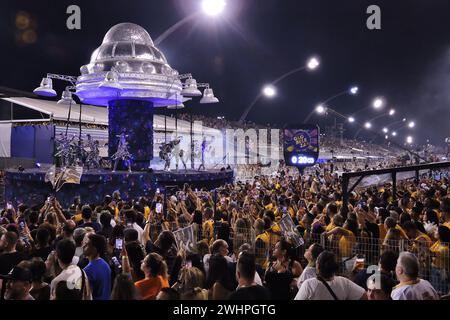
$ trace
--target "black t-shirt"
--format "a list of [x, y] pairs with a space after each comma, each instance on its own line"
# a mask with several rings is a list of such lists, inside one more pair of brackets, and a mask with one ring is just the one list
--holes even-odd
[[366, 221], [366, 228], [371, 234], [372, 238], [374, 238], [378, 239], [379, 237], [379, 228], [377, 224], [372, 222]]
[[279, 273], [274, 270], [270, 270], [266, 272], [265, 277], [266, 287], [269, 289], [272, 299], [277, 300], [290, 300], [291, 298], [290, 285], [294, 277], [290, 271]]
[[270, 293], [268, 289], [262, 286], [258, 285], [253, 285], [255, 286], [246, 287], [237, 289], [237, 290], [230, 294], [229, 299], [230, 300], [270, 300]]
[[28, 259], [27, 255], [24, 253], [16, 251], [17, 252], [9, 253], [4, 253], [0, 255], [0, 274], [3, 275], [7, 274], [18, 264], [22, 261]]
[[37, 249], [36, 249], [31, 253], [31, 257], [40, 257], [44, 262], [46, 261], [48, 256], [51, 252], [53, 250], [52, 247], [49, 246], [41, 248]]
[[50, 286], [48, 285], [45, 286], [39, 289], [34, 289], [30, 290], [30, 295], [36, 300], [50, 300]]
[[426, 234], [427, 233], [425, 229], [423, 224], [418, 221], [414, 221], [413, 219], [413, 221], [417, 227], [417, 229], [421, 232]]

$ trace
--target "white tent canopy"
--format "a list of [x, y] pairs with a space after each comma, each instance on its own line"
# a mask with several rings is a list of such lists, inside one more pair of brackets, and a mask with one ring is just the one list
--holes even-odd
[[[3, 100], [34, 110], [47, 115], [55, 120], [67, 121], [69, 109], [69, 105], [63, 104], [58, 104], [54, 101], [28, 98], [4, 98]], [[108, 125], [108, 116], [106, 108], [89, 105], [82, 105], [81, 114], [81, 119], [82, 123], [87, 123], [103, 125]], [[80, 113], [80, 106], [77, 104], [72, 104], [70, 121], [77, 122], [79, 121]]]
[[[26, 98], [2, 98], [2, 100], [34, 110], [44, 115], [48, 115], [48, 119], [29, 119], [29, 121], [47, 121], [51, 119], [61, 121], [67, 121], [69, 109], [69, 105], [63, 104], [58, 104], [54, 101], [40, 99]], [[83, 104], [81, 110], [81, 122], [87, 124], [108, 125], [108, 111], [106, 107], [101, 107]], [[153, 120], [155, 130], [164, 130], [165, 126], [166, 126], [168, 130], [175, 130], [175, 119], [171, 117], [167, 117], [166, 124], [164, 120], [164, 116], [159, 115], [155, 115]], [[80, 114], [80, 106], [77, 104], [72, 104], [71, 108], [70, 122], [79, 122]], [[190, 127], [189, 121], [177, 120], [177, 129], [183, 131], [188, 131]], [[1, 121], [4, 122], [24, 122], [24, 120], [16, 120]]]

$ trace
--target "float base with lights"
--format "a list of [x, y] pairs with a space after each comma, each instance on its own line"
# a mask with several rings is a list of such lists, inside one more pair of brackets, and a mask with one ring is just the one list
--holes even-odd
[[[234, 172], [227, 170], [197, 172], [180, 171], [174, 172], [156, 171], [150, 170], [150, 162], [153, 158], [153, 119], [154, 109], [158, 107], [179, 108], [191, 97], [202, 96], [199, 103], [217, 103], [218, 100], [207, 83], [199, 83], [189, 74], [180, 74], [169, 65], [163, 53], [156, 47], [147, 31], [138, 25], [130, 23], [121, 23], [112, 27], [106, 34], [101, 45], [92, 53], [90, 62], [80, 68], [81, 75], [77, 77], [52, 74], [48, 74], [34, 92], [40, 96], [54, 97], [56, 93], [52, 86], [52, 79], [70, 82], [59, 103], [73, 104], [72, 94], [76, 95], [82, 104], [87, 104], [107, 107], [109, 123], [108, 128], [108, 157], [113, 160], [118, 151], [119, 142], [125, 136], [126, 150], [131, 157], [131, 165], [132, 173], [120, 171], [130, 168], [123, 164], [119, 165], [116, 173], [100, 170], [96, 173], [84, 170], [80, 186], [70, 185], [62, 189], [63, 197], [62, 202], [68, 202], [70, 198], [81, 193], [85, 195], [83, 201], [91, 200], [93, 204], [99, 202], [95, 194], [111, 194], [115, 189], [122, 190], [127, 196], [144, 195], [152, 189], [166, 185], [181, 185], [185, 182], [211, 187], [232, 181]], [[22, 195], [36, 191], [40, 187], [35, 184], [24, 185], [23, 176], [15, 179], [21, 180]], [[25, 200], [13, 194], [18, 189], [5, 192], [13, 203]], [[83, 190], [83, 181], [90, 182], [90, 189]], [[203, 97], [199, 88], [204, 88]], [[36, 179], [42, 182], [42, 176]], [[34, 180], [30, 175], [29, 180]]]

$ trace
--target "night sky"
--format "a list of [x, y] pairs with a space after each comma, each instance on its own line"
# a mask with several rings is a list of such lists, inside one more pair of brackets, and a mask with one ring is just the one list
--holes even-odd
[[[177, 31], [160, 45], [170, 65], [182, 73], [191, 72], [199, 82], [209, 82], [220, 100], [220, 104], [200, 105], [198, 100], [185, 104], [192, 112], [237, 119], [258, 93], [262, 86], [290, 70], [300, 66], [313, 54], [320, 56], [321, 68], [313, 72], [300, 72], [278, 83], [278, 96], [273, 100], [261, 99], [247, 118], [255, 122], [282, 125], [287, 122], [301, 122], [317, 103], [353, 85], [359, 85], [360, 93], [357, 97], [343, 96], [330, 103], [333, 108], [346, 115], [369, 105], [374, 97], [383, 95], [388, 105], [384, 108], [397, 108], [396, 119], [381, 118], [374, 123], [374, 127], [380, 129], [385, 124], [405, 117], [415, 121], [418, 126], [413, 130], [405, 128], [399, 132], [398, 141], [403, 141], [407, 133], [420, 143], [430, 139], [432, 143], [443, 144], [444, 138], [450, 135], [450, 1], [446, 0], [340, 0], [227, 0], [226, 15], [215, 21], [205, 16]], [[104, 35], [110, 27], [121, 22], [133, 22], [145, 28], [154, 39], [170, 26], [200, 8], [200, 0], [56, 1], [19, 1], [1, 0], [0, 5], [0, 34], [2, 70], [0, 85], [28, 91], [32, 91], [47, 72], [79, 76], [79, 66], [88, 63], [92, 51], [100, 45]], [[36, 32], [36, 39], [27, 44], [20, 38], [25, 31], [16, 27], [16, 16], [20, 10], [31, 15], [33, 23], [30, 28]], [[66, 7], [74, 3], [82, 7], [81, 30], [67, 30], [66, 25]], [[366, 9], [371, 3], [381, 6], [382, 30], [367, 30], [366, 25]], [[357, 118], [362, 121], [377, 115], [376, 111], [369, 110]], [[55, 88], [60, 93], [64, 84], [55, 82]], [[322, 126], [325, 120], [314, 117]]]

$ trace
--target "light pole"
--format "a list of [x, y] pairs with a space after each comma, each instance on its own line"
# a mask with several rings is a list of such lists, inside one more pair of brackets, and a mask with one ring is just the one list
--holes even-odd
[[373, 100], [371, 105], [364, 107], [356, 111], [353, 115], [355, 115], [359, 113], [368, 109], [372, 108], [376, 110], [382, 109], [385, 104], [385, 100], [382, 98], [378, 97]]
[[204, 14], [211, 16], [216, 16], [220, 14], [223, 10], [226, 5], [225, 0], [202, 0], [202, 11], [198, 11], [191, 14], [179, 21], [165, 31], [159, 36], [154, 40], [155, 46], [159, 46], [163, 41], [173, 33], [186, 24], [194, 20]]
[[257, 103], [262, 96], [266, 96], [268, 97], [276, 95], [274, 94], [270, 95], [271, 92], [275, 93], [275, 89], [272, 91], [266, 89], [270, 88], [274, 88], [275, 85], [284, 79], [294, 74], [304, 70], [309, 70], [311, 71], [316, 69], [320, 65], [319, 58], [313, 57], [308, 60], [306, 64], [300, 67], [291, 70], [282, 75], [269, 84], [264, 87], [253, 100], [251, 104], [245, 109], [239, 120], [239, 123], [242, 123], [246, 118], [248, 114], [256, 103]]
[[354, 117], [348, 117], [342, 114], [328, 106], [325, 106], [321, 104], [322, 105], [318, 105], [313, 111], [321, 115], [325, 115], [329, 112], [330, 112], [346, 120], [350, 123], [355, 123], [356, 121]]
[[[395, 114], [395, 109], [390, 109], [388, 112], [381, 114], [368, 120], [367, 123], [371, 123], [376, 120], [385, 116], [394, 116]], [[360, 133], [362, 129], [360, 128], [355, 134], [354, 139], [356, 139], [359, 134]]]
[[[416, 124], [414, 121], [412, 121], [408, 122], [407, 124], [405, 124], [395, 130], [399, 131], [405, 128], [406, 127], [410, 128], [411, 129], [415, 128]], [[401, 121], [404, 122], [406, 121]]]
[[[357, 86], [354, 86], [349, 89], [344, 91], [342, 91], [328, 98], [324, 101], [319, 104], [321, 105], [325, 105], [329, 102], [337, 98], [346, 94], [355, 95], [358, 93], [359, 89]], [[310, 119], [316, 110], [312, 110], [307, 116], [304, 121], [303, 123], [307, 123]]]

